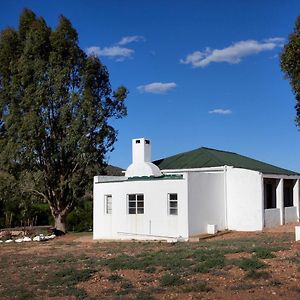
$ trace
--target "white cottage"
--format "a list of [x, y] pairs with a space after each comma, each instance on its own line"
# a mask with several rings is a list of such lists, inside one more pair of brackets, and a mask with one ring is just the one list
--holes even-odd
[[206, 148], [201, 148], [156, 161], [151, 163], [151, 144], [149, 140], [142, 138], [132, 140], [132, 163], [126, 171], [125, 176], [94, 176], [94, 222], [93, 235], [94, 239], [158, 239], [181, 238], [185, 240], [192, 236], [204, 233], [211, 233], [217, 230], [230, 230], [253, 231], [299, 220], [299, 188], [300, 174], [252, 159], [235, 153]]

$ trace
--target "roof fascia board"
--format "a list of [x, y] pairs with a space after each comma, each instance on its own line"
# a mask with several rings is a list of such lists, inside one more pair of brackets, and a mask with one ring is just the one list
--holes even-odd
[[174, 173], [191, 172], [202, 172], [213, 171], [215, 172], [220, 171], [224, 171], [224, 170], [226, 166], [221, 166], [223, 167], [215, 167], [203, 168], [199, 168], [181, 169], [162, 169], [161, 171], [164, 173]]
[[262, 177], [265, 178], [283, 179], [300, 179], [300, 175], [292, 175], [276, 174], [262, 174]]

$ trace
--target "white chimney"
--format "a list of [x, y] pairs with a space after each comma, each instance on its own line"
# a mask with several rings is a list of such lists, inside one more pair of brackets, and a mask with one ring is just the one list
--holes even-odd
[[127, 177], [133, 177], [152, 176], [157, 177], [162, 175], [162, 174], [159, 168], [151, 162], [151, 145], [150, 140], [143, 138], [137, 139], [132, 139], [132, 163], [127, 169], [125, 175]]

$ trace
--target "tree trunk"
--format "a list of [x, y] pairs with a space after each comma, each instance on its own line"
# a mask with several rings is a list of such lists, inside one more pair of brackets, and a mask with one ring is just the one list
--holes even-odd
[[60, 214], [54, 216], [55, 223], [55, 227], [56, 229], [61, 231], [65, 233], [66, 231], [65, 216], [63, 216]]

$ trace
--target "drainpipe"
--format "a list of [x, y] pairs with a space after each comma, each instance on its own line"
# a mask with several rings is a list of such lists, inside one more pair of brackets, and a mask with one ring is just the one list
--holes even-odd
[[265, 215], [265, 199], [264, 182], [264, 178], [262, 173], [261, 172], [259, 173], [261, 177], [261, 204], [262, 216], [261, 214], [262, 222], [262, 229], [261, 227], [262, 231], [265, 226], [266, 228]]
[[228, 228], [228, 219], [227, 212], [228, 210], [227, 205], [228, 207], [227, 198], [227, 165], [225, 165], [224, 168], [224, 192], [225, 208], [225, 225], [227, 230]]

